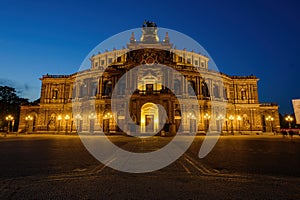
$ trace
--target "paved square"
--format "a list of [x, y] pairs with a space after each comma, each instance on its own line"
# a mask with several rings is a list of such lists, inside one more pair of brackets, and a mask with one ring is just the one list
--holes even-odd
[[[300, 179], [300, 139], [297, 135], [293, 140], [279, 136], [227, 136], [221, 137], [212, 152], [203, 159], [198, 159], [197, 154], [204, 137], [197, 137], [188, 151], [175, 162], [166, 168], [154, 172], [141, 174], [131, 174], [117, 171], [105, 166], [92, 157], [83, 146], [78, 136], [45, 135], [28, 135], [24, 136], [10, 136], [0, 138], [0, 168], [1, 176], [0, 185], [1, 199], [40, 199], [44, 198], [59, 199], [179, 199], [198, 199], [202, 198], [229, 199], [237, 198], [250, 199], [260, 198], [277, 199], [300, 199], [300, 193], [299, 185]], [[154, 137], [147, 139], [141, 139], [119, 136], [110, 136], [111, 141], [124, 149], [140, 152], [153, 151], [167, 143], [171, 138]]]

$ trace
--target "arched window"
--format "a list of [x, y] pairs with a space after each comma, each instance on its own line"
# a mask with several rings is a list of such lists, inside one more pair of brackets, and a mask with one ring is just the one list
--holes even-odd
[[174, 82], [174, 88], [175, 94], [180, 95], [178, 94], [182, 94], [181, 93], [180, 85], [181, 85], [179, 80], [177, 79], [175, 79]]
[[193, 81], [188, 81], [188, 93], [191, 97], [192, 96], [196, 95], [195, 84]]
[[54, 99], [58, 99], [58, 89], [54, 89], [53, 91], [53, 95], [52, 98]]
[[216, 98], [220, 98], [219, 88], [217, 84], [214, 84], [213, 89], [215, 99]]
[[112, 83], [109, 79], [109, 81], [105, 81], [104, 86], [104, 96], [111, 96], [112, 92]]
[[223, 87], [223, 98], [227, 100], [228, 98], [227, 92], [227, 88]]
[[204, 97], [209, 97], [210, 96], [207, 84], [204, 82], [202, 82], [201, 85], [202, 89], [202, 93]]
[[246, 91], [247, 90], [243, 89], [241, 91], [241, 99], [244, 100], [246, 99]]
[[123, 79], [120, 79], [118, 83], [118, 87], [117, 90], [119, 95], [124, 95], [125, 93], [125, 86], [126, 82], [125, 84], [125, 78], [121, 78]]
[[84, 97], [87, 96], [87, 85], [86, 84], [82, 84], [80, 87], [80, 97]]
[[97, 89], [98, 85], [98, 83], [97, 82], [93, 82], [92, 85], [91, 89], [90, 96], [96, 96], [98, 91]]

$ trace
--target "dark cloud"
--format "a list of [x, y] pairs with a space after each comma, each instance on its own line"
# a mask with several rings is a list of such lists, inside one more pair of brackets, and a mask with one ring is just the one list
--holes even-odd
[[20, 83], [16, 81], [8, 79], [2, 78], [0, 78], [0, 85], [5, 86], [7, 86], [15, 88], [18, 95], [25, 98], [32, 98], [33, 94], [32, 94], [34, 91], [36, 89], [27, 83]]

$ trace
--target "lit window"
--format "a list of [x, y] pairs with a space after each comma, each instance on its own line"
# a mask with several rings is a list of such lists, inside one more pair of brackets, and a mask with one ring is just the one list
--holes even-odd
[[191, 64], [191, 58], [187, 58], [187, 63], [190, 64]]
[[244, 100], [246, 99], [246, 93], [245, 89], [242, 89], [241, 92], [241, 99]]
[[117, 57], [117, 62], [121, 62], [121, 57]]
[[205, 62], [201, 62], [201, 67], [205, 67]]
[[54, 90], [53, 91], [53, 97], [51, 98], [56, 99], [58, 98], [58, 90], [56, 89]]

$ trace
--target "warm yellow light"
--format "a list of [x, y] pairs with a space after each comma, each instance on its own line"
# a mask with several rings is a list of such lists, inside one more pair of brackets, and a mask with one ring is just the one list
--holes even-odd
[[95, 119], [95, 115], [96, 114], [92, 113], [89, 115], [89, 119]]
[[221, 113], [217, 118], [218, 120], [223, 119], [224, 119], [224, 117]]
[[210, 119], [210, 116], [207, 112], [204, 116], [204, 119]]
[[69, 120], [70, 118], [69, 114], [68, 116], [67, 114], [65, 117], [65, 120]]
[[234, 116], [232, 115], [230, 115], [229, 118], [230, 120], [234, 120]]
[[269, 115], [269, 116], [265, 118], [267, 122], [268, 121], [273, 121], [275, 119]]
[[142, 118], [141, 121], [142, 125], [143, 124], [145, 123], [145, 119]]
[[77, 119], [81, 119], [81, 115], [79, 114], [78, 114], [74, 117]]
[[60, 115], [58, 115], [57, 120], [60, 120], [58, 121], [62, 120], [62, 116]]
[[284, 119], [287, 121], [293, 121], [293, 117], [289, 116], [288, 116]]
[[242, 120], [241, 116], [237, 116], [237, 120], [239, 121]]
[[33, 120], [33, 117], [29, 115], [25, 117], [25, 119], [26, 121], [31, 120]]
[[7, 121], [12, 121], [14, 118], [10, 115], [9, 114], [6, 118]]

